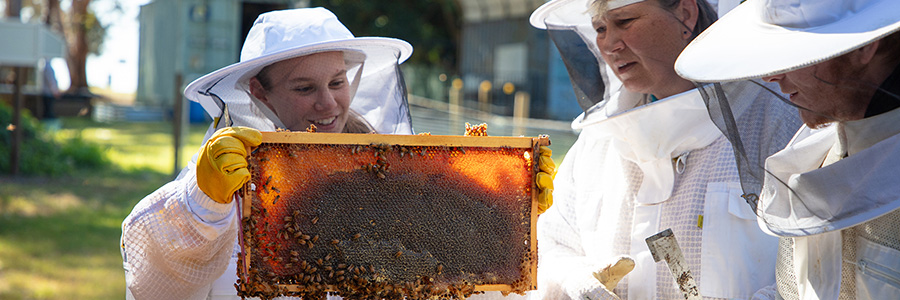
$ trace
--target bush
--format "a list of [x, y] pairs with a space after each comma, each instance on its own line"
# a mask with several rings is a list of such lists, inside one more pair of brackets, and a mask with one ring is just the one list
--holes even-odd
[[[19, 153], [19, 173], [25, 175], [43, 175], [56, 176], [70, 174], [76, 169], [95, 169], [108, 166], [110, 161], [105, 155], [102, 147], [85, 141], [79, 136], [64, 140], [57, 140], [47, 133], [40, 122], [33, 117], [28, 110], [23, 110], [18, 130], [22, 130], [23, 140], [20, 144]], [[12, 139], [12, 131], [6, 130], [7, 125], [12, 124], [12, 108], [4, 103], [0, 103], [0, 124], [2, 128], [0, 135], [0, 172], [10, 174], [11, 170], [10, 158]]]

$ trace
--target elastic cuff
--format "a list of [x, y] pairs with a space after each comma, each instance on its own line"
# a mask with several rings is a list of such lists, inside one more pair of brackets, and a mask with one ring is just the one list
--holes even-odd
[[233, 211], [234, 201], [227, 204], [218, 203], [212, 199], [201, 190], [197, 184], [195, 172], [192, 172], [187, 179], [185, 188], [188, 200], [188, 204], [192, 212], [206, 223], [216, 223], [224, 219]]

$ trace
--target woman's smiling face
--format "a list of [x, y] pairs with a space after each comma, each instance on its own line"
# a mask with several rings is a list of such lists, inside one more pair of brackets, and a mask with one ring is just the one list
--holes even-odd
[[250, 80], [250, 92], [273, 111], [289, 130], [300, 131], [307, 129], [313, 123], [319, 132], [342, 132], [347, 121], [350, 102], [350, 86], [346, 75], [347, 70], [342, 52], [322, 52], [280, 61], [268, 66], [255, 77]]

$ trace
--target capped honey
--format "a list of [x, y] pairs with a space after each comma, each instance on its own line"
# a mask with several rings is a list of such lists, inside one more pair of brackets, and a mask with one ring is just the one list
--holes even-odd
[[[519, 293], [535, 289], [536, 255], [535, 225], [537, 202], [534, 184], [538, 146], [550, 144], [548, 137], [484, 137], [484, 127], [474, 127], [472, 136], [399, 135], [263, 132], [263, 143], [252, 151], [248, 160], [251, 179], [242, 190], [240, 242], [242, 249], [238, 264], [238, 296], [267, 299], [282, 296], [319, 298], [327, 292], [354, 299], [460, 299], [485, 290]], [[252, 189], [251, 184], [265, 188]]]

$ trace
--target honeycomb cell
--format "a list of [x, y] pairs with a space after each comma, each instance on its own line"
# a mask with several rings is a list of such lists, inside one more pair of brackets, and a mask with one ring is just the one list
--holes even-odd
[[[532, 191], [536, 169], [532, 154], [538, 145], [550, 143], [546, 138], [522, 138], [514, 146], [500, 145], [494, 137], [409, 136], [409, 140], [396, 136], [385, 137], [386, 143], [369, 142], [375, 135], [365, 135], [365, 141], [354, 142], [352, 135], [341, 135], [340, 143], [328, 143], [336, 134], [278, 133], [280, 138], [270, 138], [264, 132], [262, 145], [252, 151], [250, 161], [251, 181], [243, 188], [241, 246], [237, 287], [239, 296], [269, 298], [282, 295], [306, 297], [318, 297], [329, 291], [354, 299], [412, 299], [465, 298], [484, 289], [518, 293], [533, 289], [536, 264], [536, 242], [533, 237], [536, 201]], [[321, 141], [309, 142], [311, 136], [321, 137]]]

